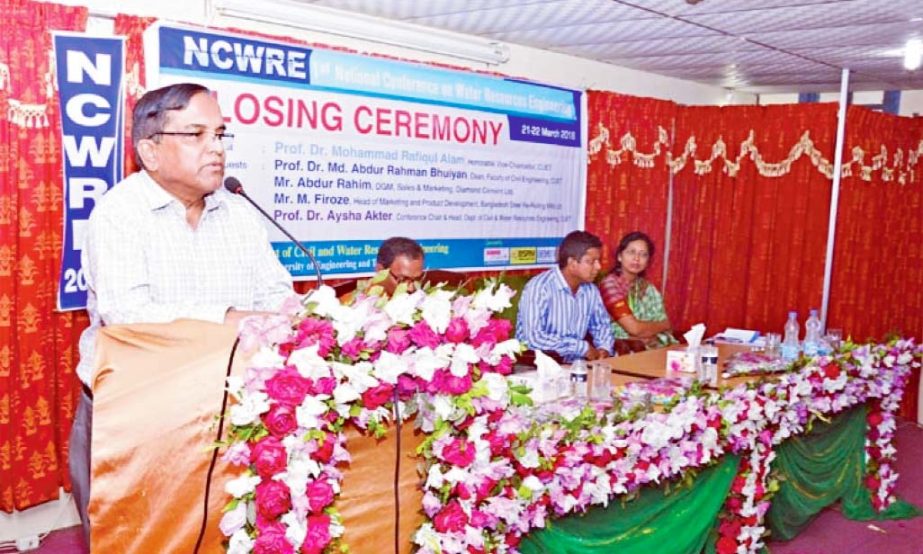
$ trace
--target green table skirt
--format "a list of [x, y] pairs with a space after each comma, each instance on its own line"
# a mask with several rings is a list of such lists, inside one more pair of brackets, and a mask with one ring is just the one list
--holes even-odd
[[897, 519], [913, 517], [920, 513], [914, 506], [899, 500], [882, 513], [876, 512], [872, 506], [870, 493], [864, 484], [865, 468], [866, 406], [860, 406], [837, 416], [828, 423], [817, 421], [811, 432], [805, 435], [793, 437], [781, 444], [776, 450], [777, 456], [771, 465], [781, 478], [780, 489], [773, 498], [766, 520], [773, 539], [788, 540], [796, 536], [827, 506], [840, 501], [843, 515], [852, 520]]
[[[521, 550], [524, 554], [552, 553], [557, 554], [597, 553], [642, 554], [696, 554], [703, 551], [714, 552], [713, 529], [739, 465], [738, 456], [726, 456], [720, 463], [702, 471], [696, 478], [692, 487], [665, 494], [665, 487], [644, 487], [638, 498], [622, 505], [617, 497], [607, 508], [595, 507], [585, 513], [549, 521], [547, 528], [533, 531], [522, 541]], [[864, 451], [866, 407], [861, 406], [835, 417], [830, 423], [816, 422], [809, 434], [788, 439], [776, 449], [777, 455], [772, 466], [781, 479], [781, 486], [765, 519], [773, 539], [786, 540], [796, 536], [824, 508], [840, 500], [845, 517], [856, 520], [909, 518], [920, 514], [914, 506], [899, 500], [882, 513], [876, 513], [871, 504], [869, 492], [864, 485], [865, 459]]]
[[648, 554], [669, 552], [694, 554], [702, 550], [714, 525], [738, 468], [739, 460], [738, 456], [726, 456], [716, 465], [702, 471], [696, 478], [692, 487], [674, 491], [669, 495], [665, 495], [664, 487], [644, 487], [637, 498], [623, 506], [616, 497], [609, 506], [592, 508], [586, 514], [570, 516], [550, 521], [547, 528], [531, 532], [522, 542], [521, 551], [525, 554], [549, 553], [560, 554], [591, 554], [595, 553]]

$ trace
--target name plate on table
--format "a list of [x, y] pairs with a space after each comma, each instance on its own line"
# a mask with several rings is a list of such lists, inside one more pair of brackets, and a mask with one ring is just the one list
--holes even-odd
[[696, 369], [695, 358], [697, 352], [690, 350], [670, 350], [666, 352], [666, 372], [672, 372], [695, 373]]

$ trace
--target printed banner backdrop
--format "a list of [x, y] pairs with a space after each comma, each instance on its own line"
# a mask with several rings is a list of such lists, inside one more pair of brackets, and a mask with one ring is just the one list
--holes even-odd
[[62, 264], [58, 287], [57, 306], [63, 310], [84, 308], [86, 304], [87, 287], [80, 259], [84, 226], [97, 200], [122, 177], [123, 141], [122, 83], [124, 60], [124, 38], [96, 37], [79, 34], [55, 33], [54, 43], [59, 102], [63, 108], [61, 112], [64, 180], [63, 238]]
[[[519, 268], [553, 263], [555, 247], [567, 232], [583, 226], [581, 205], [585, 152], [582, 146], [581, 92], [533, 83], [300, 46], [215, 31], [155, 24], [144, 34], [147, 89], [185, 81], [197, 82], [215, 90], [234, 140], [227, 153], [226, 175], [238, 178], [252, 198], [313, 251], [327, 276], [370, 273], [380, 241], [394, 235], [411, 235], [425, 247], [428, 268]], [[313, 270], [297, 248], [267, 223], [278, 256], [296, 279], [313, 278]]]

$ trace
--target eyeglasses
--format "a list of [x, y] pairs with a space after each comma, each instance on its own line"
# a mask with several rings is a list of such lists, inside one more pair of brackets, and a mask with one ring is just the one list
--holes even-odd
[[154, 133], [148, 138], [152, 138], [159, 135], [168, 136], [173, 136], [182, 137], [181, 140], [190, 144], [202, 145], [206, 143], [209, 138], [220, 143], [226, 148], [230, 148], [233, 144], [234, 134], [229, 133], [222, 131], [216, 131], [200, 130], [198, 131], [174, 132], [163, 131]]
[[388, 272], [390, 276], [396, 283], [401, 284], [401, 283], [410, 284], [418, 282], [422, 280], [425, 276], [425, 272], [417, 276], [400, 276], [396, 275], [393, 271], [389, 269]]

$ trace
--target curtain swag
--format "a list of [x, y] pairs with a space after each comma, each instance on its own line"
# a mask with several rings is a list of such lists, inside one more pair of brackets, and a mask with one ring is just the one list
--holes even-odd
[[[720, 136], [712, 145], [710, 158], [703, 160], [694, 159], [698, 146], [694, 135], [687, 139], [681, 155], [675, 158], [668, 149], [670, 144], [668, 132], [661, 126], [657, 126], [657, 138], [647, 153], [638, 150], [636, 140], [630, 132], [623, 135], [619, 141], [620, 149], [610, 148], [610, 131], [603, 125], [599, 123], [597, 135], [588, 142], [589, 163], [606, 147], [605, 156], [608, 164], [614, 166], [621, 163], [629, 153], [635, 166], [650, 169], [655, 167], [655, 159], [665, 151], [665, 163], [675, 175], [692, 161], [696, 175], [704, 175], [713, 172], [713, 163], [720, 158], [723, 163], [721, 170], [731, 177], [736, 177], [745, 158], [752, 160], [761, 176], [768, 177], [779, 177], [787, 175], [791, 170], [792, 164], [803, 156], [808, 156], [813, 166], [828, 179], [833, 178], [833, 163], [816, 148], [807, 130], [792, 147], [786, 158], [778, 162], [766, 162], [755, 142], [755, 131], [750, 129], [747, 139], [741, 142], [736, 157], [728, 154], [728, 146]], [[915, 149], [895, 149], [892, 165], [888, 166], [888, 148], [882, 144], [877, 155], [871, 156], [871, 165], [865, 165], [866, 155], [871, 154], [857, 145], [851, 149], [852, 158], [842, 164], [842, 177], [857, 175], [864, 181], [871, 181], [873, 172], [880, 171], [882, 180], [886, 182], [895, 180], [902, 185], [916, 181], [916, 166], [923, 153], [923, 139]]]

